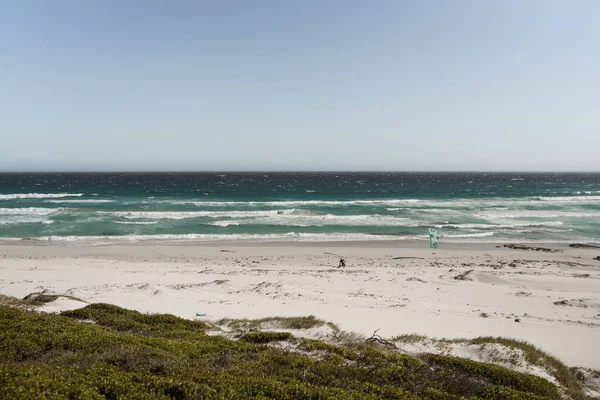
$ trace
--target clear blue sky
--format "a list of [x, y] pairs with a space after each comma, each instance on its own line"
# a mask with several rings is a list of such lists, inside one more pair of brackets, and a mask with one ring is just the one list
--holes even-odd
[[183, 1], [0, 0], [0, 170], [533, 170], [600, 170], [600, 0], [518, 0], [484, 1], [423, 0]]

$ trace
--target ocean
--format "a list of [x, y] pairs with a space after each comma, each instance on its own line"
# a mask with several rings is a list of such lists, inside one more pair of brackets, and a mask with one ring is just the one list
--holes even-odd
[[309, 173], [6, 173], [0, 174], [0, 241], [11, 242], [25, 240], [52, 243], [93, 244], [151, 242], [186, 242], [236, 240], [269, 241], [427, 240], [427, 228], [436, 228], [441, 242], [590, 242], [600, 240], [600, 173], [351, 173], [345, 172]]

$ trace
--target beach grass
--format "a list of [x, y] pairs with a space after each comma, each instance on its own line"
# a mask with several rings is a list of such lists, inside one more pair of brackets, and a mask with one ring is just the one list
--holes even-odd
[[52, 302], [60, 298], [64, 298], [85, 303], [84, 301], [76, 297], [68, 295], [61, 294], [57, 294], [38, 292], [33, 292], [24, 297], [23, 300], [28, 302], [33, 305], [41, 305]]
[[7, 306], [16, 307], [24, 309], [34, 309], [45, 304], [53, 302], [60, 298], [64, 298], [81, 302], [86, 304], [86, 302], [78, 298], [72, 296], [61, 294], [53, 294], [37, 292], [29, 294], [22, 299], [17, 298], [12, 296], [8, 296], [0, 294], [0, 306]]
[[424, 341], [428, 339], [426, 336], [417, 334], [406, 334], [402, 335], [396, 336], [391, 340], [395, 342], [412, 343], [420, 342]]
[[317, 327], [326, 326], [330, 327], [333, 330], [339, 330], [339, 328], [333, 323], [318, 319], [314, 316], [310, 315], [311, 316], [297, 317], [273, 317], [249, 320], [251, 319], [222, 319], [217, 322], [217, 325], [226, 326], [231, 329], [237, 329], [246, 328], [244, 329], [260, 328], [266, 325], [273, 329], [309, 329]]
[[[203, 322], [186, 320], [168, 314], [144, 314], [107, 304], [92, 304], [78, 310], [65, 312], [60, 315], [39, 313], [7, 305], [0, 305], [0, 397], [15, 399], [197, 399], [433, 399], [562, 399], [557, 386], [543, 378], [510, 370], [496, 365], [437, 355], [424, 355], [418, 358], [399, 353], [374, 343], [359, 343], [337, 346], [316, 340], [299, 339], [286, 332], [250, 331], [238, 341], [207, 333], [212, 325]], [[289, 349], [264, 343], [289, 343]]]
[[468, 341], [473, 344], [496, 343], [514, 349], [521, 350], [526, 360], [529, 364], [540, 366], [549, 372], [568, 392], [571, 398], [577, 400], [582, 400], [587, 398], [579, 384], [575, 373], [561, 361], [527, 342], [511, 339], [499, 337], [480, 337]]
[[24, 308], [30, 308], [35, 306], [36, 305], [32, 302], [28, 300], [23, 300], [15, 297], [3, 295], [0, 294], [0, 306], [4, 306]]

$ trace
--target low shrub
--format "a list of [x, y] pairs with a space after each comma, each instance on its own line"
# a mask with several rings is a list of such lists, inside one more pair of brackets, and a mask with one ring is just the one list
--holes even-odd
[[242, 336], [240, 340], [247, 342], [253, 343], [264, 344], [276, 341], [284, 341], [293, 339], [293, 335], [288, 332], [250, 332]]
[[330, 327], [333, 330], [339, 329], [335, 324], [318, 319], [314, 316], [299, 317], [272, 317], [252, 320], [246, 319], [222, 319], [217, 322], [218, 325], [225, 325], [232, 329], [249, 328], [262, 328], [266, 326], [272, 329], [292, 329], [296, 330], [303, 329], [309, 329], [326, 325]]
[[[357, 344], [339, 347], [314, 340], [301, 339], [295, 352], [261, 344], [284, 340], [296, 342], [289, 332], [251, 332], [238, 341], [204, 334], [204, 324], [166, 315], [147, 315], [104, 304], [96, 304], [58, 315], [42, 314], [0, 305], [0, 398], [13, 399], [205, 399], [427, 399], [511, 399], [520, 400], [559, 399], [556, 386], [541, 378], [508, 370], [501, 367], [448, 357], [426, 356], [420, 359], [394, 352], [374, 344]], [[94, 320], [96, 324], [81, 323], [79, 319]]]
[[108, 327], [123, 332], [132, 332], [150, 335], [160, 335], [166, 332], [177, 332], [176, 337], [186, 334], [190, 335], [203, 334], [209, 326], [203, 322], [188, 320], [168, 314], [145, 314], [135, 311], [125, 309], [111, 304], [98, 303], [89, 305], [80, 309], [69, 311], [65, 311], [60, 315], [82, 320], [91, 320], [102, 326]]

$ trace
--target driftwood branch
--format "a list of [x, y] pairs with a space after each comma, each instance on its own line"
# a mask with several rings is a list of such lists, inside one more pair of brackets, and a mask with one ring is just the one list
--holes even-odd
[[339, 330], [338, 330], [331, 332], [331, 336], [338, 342], [340, 342], [347, 337], [347, 333], [343, 331]]
[[393, 342], [385, 340], [379, 335], [377, 335], [378, 330], [379, 332], [379, 327], [378, 329], [374, 331], [373, 335], [370, 338], [366, 339], [366, 343], [370, 344], [376, 342], [383, 345], [395, 348], [397, 348], [397, 346]]

